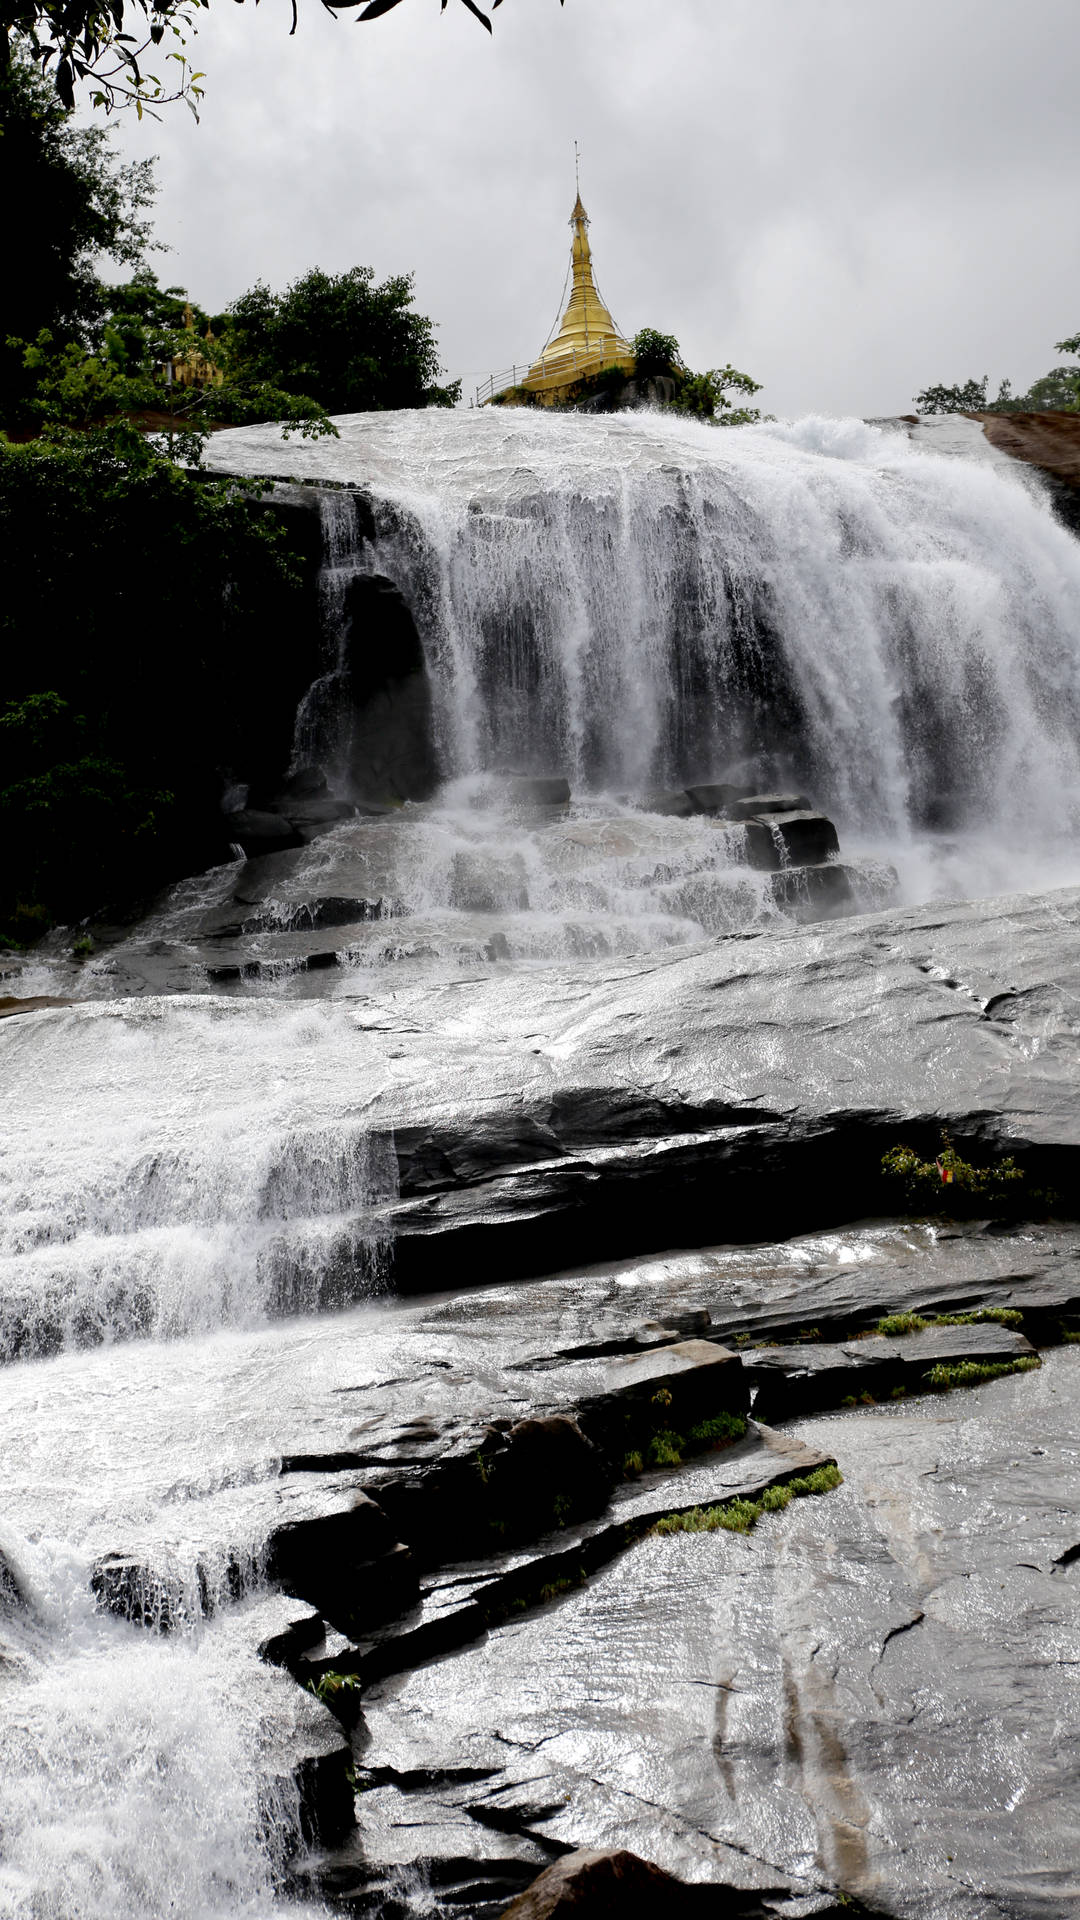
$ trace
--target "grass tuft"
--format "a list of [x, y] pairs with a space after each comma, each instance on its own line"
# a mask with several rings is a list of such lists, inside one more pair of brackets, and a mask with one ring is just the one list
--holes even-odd
[[934, 1390], [946, 1391], [959, 1387], [973, 1387], [1004, 1376], [1039, 1369], [1042, 1360], [1036, 1355], [1030, 1355], [1003, 1362], [989, 1362], [967, 1361], [949, 1365], [940, 1364], [932, 1368], [925, 1377], [926, 1384]]
[[767, 1489], [758, 1501], [736, 1498], [708, 1508], [695, 1508], [687, 1512], [667, 1515], [657, 1522], [651, 1532], [662, 1536], [684, 1533], [698, 1533], [722, 1530], [749, 1533], [763, 1513], [782, 1511], [793, 1498], [821, 1495], [842, 1484], [843, 1477], [836, 1465], [828, 1464], [804, 1476], [796, 1476], [785, 1483]]
[[667, 1429], [656, 1433], [648, 1443], [647, 1456], [650, 1465], [662, 1467], [669, 1466], [678, 1466], [682, 1464], [682, 1448], [685, 1443], [680, 1435], [671, 1430]]
[[876, 1324], [874, 1331], [885, 1336], [896, 1336], [918, 1332], [930, 1327], [965, 1326], [990, 1323], [1016, 1328], [1023, 1324], [1023, 1315], [1019, 1310], [1004, 1308], [987, 1308], [964, 1313], [944, 1314], [925, 1316], [912, 1312], [901, 1312], [883, 1317]]
[[689, 1439], [694, 1446], [701, 1448], [729, 1444], [745, 1436], [747, 1429], [747, 1420], [741, 1415], [723, 1410], [717, 1414], [699, 1423], [690, 1429]]

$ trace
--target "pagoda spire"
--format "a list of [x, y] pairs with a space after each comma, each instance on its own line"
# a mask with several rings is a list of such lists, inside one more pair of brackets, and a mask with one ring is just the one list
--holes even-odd
[[618, 365], [631, 374], [635, 366], [631, 348], [618, 330], [595, 285], [588, 229], [590, 222], [578, 190], [570, 221], [573, 234], [571, 257], [571, 293], [559, 327], [525, 377], [524, 386], [530, 391], [554, 398], [557, 391], [607, 366]]

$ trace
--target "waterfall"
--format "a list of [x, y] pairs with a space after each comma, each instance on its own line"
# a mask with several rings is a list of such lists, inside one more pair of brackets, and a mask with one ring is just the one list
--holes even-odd
[[349, 580], [355, 570], [355, 501], [350, 489], [326, 489], [320, 493], [318, 504], [323, 537], [323, 560], [317, 583], [320, 622], [327, 659], [326, 671], [314, 681], [299, 704], [296, 716], [290, 773], [318, 764], [327, 774], [336, 787], [348, 749], [348, 727], [343, 718], [342, 684], [345, 673], [345, 602]]
[[[326, 1713], [311, 1696], [257, 1658], [265, 1610], [296, 1604], [267, 1593], [262, 1570], [285, 1479], [314, 1483], [322, 1440], [312, 1400], [396, 1383], [374, 1375], [364, 1344], [389, 1267], [385, 1222], [398, 1179], [392, 1139], [374, 1122], [397, 1057], [369, 1039], [403, 1017], [391, 981], [426, 967], [563, 965], [571, 1006], [575, 963], [681, 945], [784, 918], [773, 875], [746, 866], [741, 828], [657, 811], [650, 790], [724, 778], [802, 788], [838, 822], [844, 860], [862, 857], [868, 907], [890, 862], [911, 899], [1076, 879], [1080, 792], [1080, 550], [1035, 488], [989, 464], [922, 456], [901, 435], [853, 422], [774, 423], [730, 433], [660, 415], [582, 417], [494, 410], [356, 416], [332, 443], [288, 443], [271, 427], [222, 432], [209, 450], [220, 469], [336, 481], [322, 493], [325, 667], [296, 714], [292, 773], [316, 760], [346, 788], [340, 695], [347, 668], [349, 585], [359, 572], [385, 576], [407, 602], [424, 647], [444, 789], [435, 800], [350, 819], [304, 847], [181, 883], [137, 926], [74, 958], [69, 934], [27, 958], [21, 990], [81, 999], [0, 1026], [7, 1117], [0, 1163], [0, 1436], [7, 1492], [0, 1550], [0, 1920], [265, 1920], [286, 1910], [281, 1864], [297, 1819], [288, 1755], [311, 1753]], [[174, 1617], [163, 1636], [95, 1607], [93, 1578], [102, 1556], [130, 1550]], [[418, 1025], [429, 1104], [467, 1099], [452, 1063], [456, 1035], [482, 1016], [463, 993], [459, 1013]], [[566, 775], [575, 804], [543, 811], [504, 803], [507, 772]], [[425, 1392], [445, 1394], [447, 1361], [437, 1355]], [[292, 1452], [313, 1458], [307, 1473], [279, 1471]], [[371, 510], [360, 542], [354, 487]], [[362, 1004], [378, 968], [378, 1005]]]
[[[64, 1153], [57, 1153], [40, 1118], [64, 1092], [43, 1068], [33, 1029], [5, 1033], [6, 1085], [22, 1116], [21, 1138], [0, 1162], [0, 1361], [135, 1337], [167, 1337], [259, 1323], [270, 1316], [342, 1306], [377, 1292], [385, 1274], [387, 1246], [379, 1227], [378, 1204], [393, 1194], [396, 1170], [391, 1143], [368, 1133], [361, 1116], [319, 1102], [319, 1066], [335, 1045], [335, 1023], [317, 1011], [295, 1015], [290, 1030], [265, 1017], [272, 1009], [251, 1007], [252, 1020], [225, 1028], [199, 1003], [178, 1007], [180, 1025], [162, 1022], [159, 1002], [85, 1024], [71, 1014], [52, 1017], [72, 1023], [57, 1071], [67, 1073], [79, 1059], [96, 1087], [92, 1108], [68, 1115]], [[142, 1100], [129, 1106], [124, 1089], [161, 1072], [160, 1094], [149, 1112]]]
[[[360, 563], [393, 579], [414, 611], [433, 682], [442, 765], [457, 777], [498, 769], [566, 773], [576, 792], [629, 792], [740, 773], [804, 787], [835, 817], [842, 832], [899, 847], [924, 830], [984, 834], [1022, 855], [1070, 845], [1080, 813], [1080, 551], [1029, 477], [991, 463], [926, 456], [900, 435], [854, 421], [807, 420], [728, 432], [662, 415], [584, 416], [489, 410], [346, 417], [338, 440], [289, 453], [299, 477], [319, 475], [369, 489], [378, 533]], [[212, 457], [241, 471], [267, 464], [272, 428], [219, 435]]]

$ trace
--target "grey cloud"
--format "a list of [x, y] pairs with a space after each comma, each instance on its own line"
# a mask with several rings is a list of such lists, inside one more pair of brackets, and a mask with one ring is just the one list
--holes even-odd
[[1080, 280], [1074, 206], [1080, 147], [1080, 14], [1071, 0], [907, 0], [663, 0], [508, 0], [489, 39], [462, 9], [416, 0], [371, 27], [332, 18], [309, 0], [292, 40], [284, 0], [233, 7], [216, 0], [195, 48], [209, 84], [201, 127], [174, 107], [162, 125], [124, 125], [125, 150], [161, 152], [159, 229], [176, 251], [163, 270], [216, 307], [260, 277], [277, 286], [312, 265], [416, 271], [418, 305], [438, 319], [445, 362], [466, 384], [536, 354], [555, 315], [567, 259], [575, 136], [582, 142], [582, 191], [590, 213], [599, 284], [624, 330], [652, 323], [676, 333], [693, 365], [734, 361], [765, 382], [764, 400], [775, 411], [899, 411], [926, 380], [986, 372], [1025, 383], [1054, 361], [1053, 341], [1080, 325]]

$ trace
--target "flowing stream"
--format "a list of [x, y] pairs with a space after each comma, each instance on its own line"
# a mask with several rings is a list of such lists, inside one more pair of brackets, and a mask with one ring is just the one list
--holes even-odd
[[[656, 812], [649, 792], [708, 778], [793, 783], [835, 819], [866, 908], [887, 899], [895, 867], [903, 900], [1067, 883], [1080, 876], [1080, 546], [1056, 524], [1037, 484], [990, 460], [925, 457], [899, 433], [825, 419], [728, 433], [663, 417], [574, 418], [488, 412], [357, 416], [334, 442], [283, 442], [269, 427], [218, 435], [211, 456], [221, 469], [346, 482], [371, 494], [376, 540], [357, 545], [339, 494], [331, 496], [324, 602], [331, 631], [356, 568], [389, 576], [410, 604], [428, 661], [444, 787], [434, 800], [383, 820], [351, 820], [301, 850], [247, 904], [235, 982], [214, 983], [206, 953], [208, 917], [233, 915], [238, 866], [175, 887], [139, 931], [78, 969], [79, 995], [106, 1003], [0, 1023], [7, 1096], [0, 1145], [0, 1420], [6, 1490], [0, 1524], [0, 1920], [264, 1920], [285, 1904], [280, 1875], [297, 1807], [288, 1761], [327, 1716], [253, 1649], [278, 1616], [259, 1561], [286, 1428], [303, 1433], [306, 1381], [362, 1373], [367, 1327], [394, 1308], [355, 1304], [387, 1285], [389, 1252], [379, 1210], [395, 1189], [393, 1149], [369, 1134], [354, 1009], [387, 967], [513, 968], [643, 953], [778, 919], [777, 901], [722, 825]], [[168, 1573], [181, 1625], [163, 1638], [94, 1610], [88, 1579], [97, 1555], [141, 1540]], [[317, 936], [294, 917], [314, 893], [378, 902], [332, 972], [303, 971]], [[506, 773], [566, 776], [574, 805], [541, 824], [504, 802]], [[297, 715], [297, 760], [333, 725], [334, 658]], [[21, 969], [19, 992], [71, 992], [74, 967], [61, 942]], [[204, 1619], [190, 1597], [200, 1583], [225, 1600], [239, 1559], [240, 1597]]]

